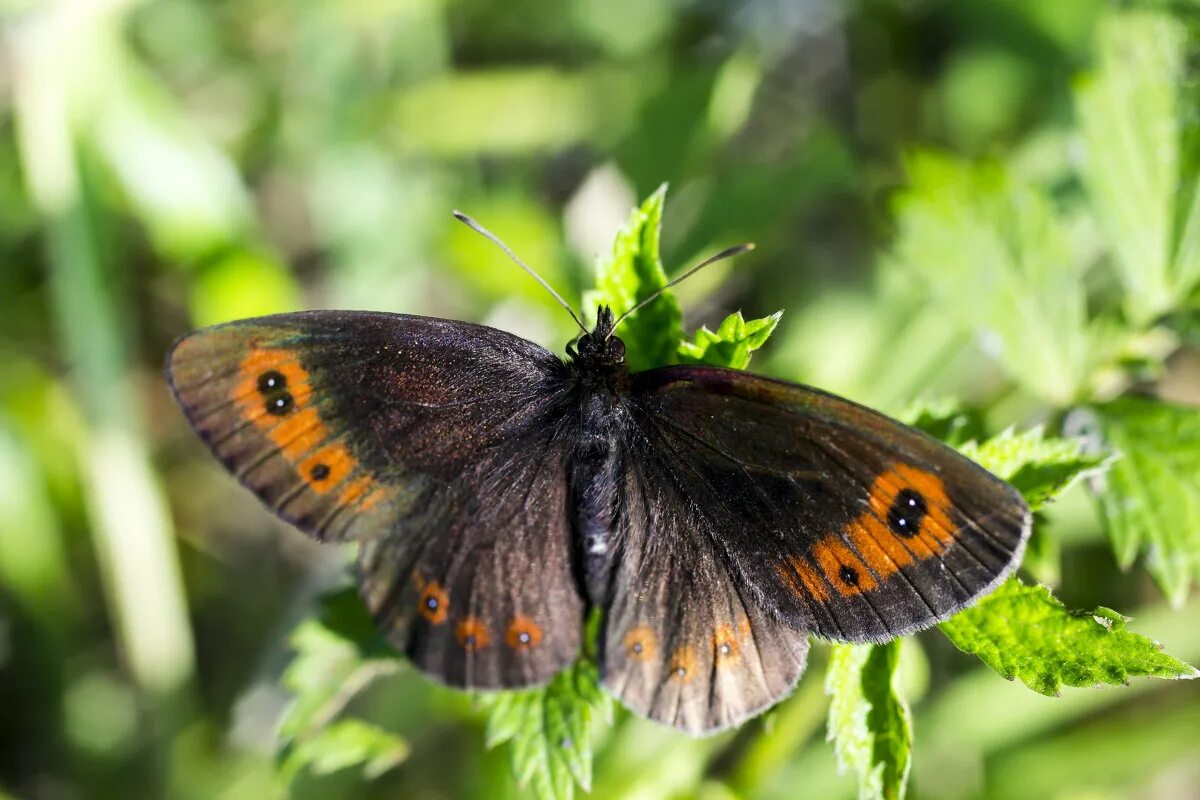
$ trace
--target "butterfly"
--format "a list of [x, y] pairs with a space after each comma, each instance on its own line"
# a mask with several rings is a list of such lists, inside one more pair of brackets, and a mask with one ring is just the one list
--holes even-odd
[[719, 367], [674, 365], [630, 373], [612, 309], [601, 306], [594, 326], [566, 348], [566, 359], [516, 335], [468, 322], [377, 312], [312, 311], [237, 321], [185, 334], [167, 355], [168, 380], [189, 422], [223, 465], [278, 515], [318, 541], [357, 544], [356, 577], [362, 599], [382, 632], [425, 674], [449, 686], [468, 689], [512, 689], [543, 684], [578, 658], [588, 613], [602, 610], [596, 658], [603, 687], [636, 713], [693, 734], [705, 734], [738, 724], [788, 695], [805, 668], [809, 635], [840, 642], [883, 642], [929, 627], [970, 605], [1014, 571], [1030, 531], [1030, 511], [1016, 490], [943, 443], [873, 410], [809, 387]]

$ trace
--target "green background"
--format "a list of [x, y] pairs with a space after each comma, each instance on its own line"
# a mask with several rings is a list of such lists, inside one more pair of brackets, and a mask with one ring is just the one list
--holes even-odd
[[[291, 632], [325, 591], [345, 584], [347, 553], [317, 546], [273, 519], [202, 450], [171, 401], [159, 368], [170, 341], [195, 326], [299, 308], [366, 308], [466, 319], [505, 328], [561, 352], [574, 325], [533, 281], [449, 215], [457, 207], [481, 220], [575, 303], [633, 204], [669, 183], [661, 250], [670, 273], [735, 242], [756, 241], [758, 250], [700, 274], [678, 290], [688, 331], [741, 308], [748, 318], [786, 312], [752, 369], [817, 385], [896, 414], [920, 398], [955, 398], [975, 410], [982, 430], [1045, 422], [1059, 429], [1071, 408], [1133, 388], [1182, 403], [1200, 401], [1193, 284], [1136, 292], [1139, 223], [1115, 237], [1111, 199], [1139, 188], [1093, 166], [1094, 207], [1082, 199], [1081, 162], [1155, 111], [1133, 104], [1091, 109], [1076, 96], [1102, 59], [1097, 27], [1111, 5], [1100, 1], [702, 0], [361, 0], [173, 0], [39, 3], [6, 1], [0, 53], [0, 797], [259, 798], [285, 794], [274, 761]], [[901, 666], [916, 736], [911, 797], [1190, 798], [1200, 796], [1200, 685], [1138, 681], [1131, 688], [1069, 689], [1050, 699], [1003, 680], [935, 635], [905, 643]], [[596, 727], [596, 798], [771, 798], [856, 796], [824, 739], [826, 650], [818, 645], [797, 694], [766, 718], [717, 739], [692, 740], [621, 713]], [[295, 797], [519, 798], [504, 749], [484, 750], [485, 711], [403, 668], [352, 701], [354, 710], [402, 738], [408, 758], [372, 781], [356, 768], [295, 776]], [[1178, 573], [1120, 569], [1097, 510], [1078, 486], [1048, 512], [1049, 552], [1034, 571], [1071, 607], [1115, 606], [1181, 659], [1200, 662], [1200, 602], [1186, 592], [1200, 555]], [[988, 253], [965, 235], [941, 241], [920, 225], [990, 213], [970, 205], [996, 182], [984, 165], [965, 187], [956, 166], [972, 160], [1038, 185], [1011, 227], [1048, 226], [1044, 274], [1024, 276], [1048, 304], [1025, 319], [986, 266], [970, 280], [949, 265]], [[1180, 129], [1196, 122], [1194, 55], [1185, 48], [1175, 71]], [[1178, 169], [1159, 182], [1184, 191], [1197, 148], [1184, 144]], [[1191, 31], [1195, 5], [1156, 6]], [[1131, 56], [1125, 70], [1153, 69]]]

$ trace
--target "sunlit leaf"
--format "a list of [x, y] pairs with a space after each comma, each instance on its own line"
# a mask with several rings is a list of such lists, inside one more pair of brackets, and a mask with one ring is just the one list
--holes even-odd
[[984, 422], [981, 415], [976, 411], [965, 407], [962, 403], [952, 398], [941, 398], [934, 400], [924, 399], [913, 403], [897, 415], [898, 419], [952, 446], [961, 446], [982, 436], [984, 432]]
[[1033, 510], [1037, 510], [1055, 498], [1080, 479], [1104, 470], [1110, 459], [1110, 454], [1101, 452], [1085, 452], [1082, 442], [1078, 439], [1046, 437], [1041, 426], [1019, 433], [1011, 428], [981, 443], [969, 442], [960, 448], [963, 453], [1017, 488]]
[[1026, 389], [1060, 405], [1076, 399], [1083, 388], [1090, 357], [1082, 271], [1061, 221], [1047, 196], [1034, 187], [1022, 184], [997, 163], [970, 164], [933, 153], [916, 153], [906, 160], [910, 186], [898, 196], [896, 207], [899, 236], [889, 263], [920, 281], [932, 301], [931, 310], [956, 320], [963, 329], [975, 332], [983, 347]]
[[583, 660], [559, 674], [545, 687], [524, 691], [498, 693], [487, 698], [490, 709], [487, 736], [488, 747], [508, 743], [514, 775], [519, 784], [539, 800], [570, 800], [575, 794], [575, 785], [590, 791], [592, 776], [591, 722], [597, 712], [606, 717], [611, 716], [611, 700], [599, 688], [596, 666], [588, 660]]
[[[584, 314], [593, 317], [598, 304], [608, 305], [618, 317], [666, 285], [668, 279], [659, 255], [659, 241], [666, 188], [664, 184], [633, 212], [627, 225], [618, 234], [611, 257], [602, 262], [598, 269], [595, 290], [584, 294]], [[668, 292], [661, 295], [624, 321], [618, 333], [626, 345], [626, 358], [631, 370], [642, 370], [672, 363], [683, 336], [680, 307], [674, 296]]]
[[783, 312], [778, 312], [767, 317], [745, 321], [739, 311], [727, 316], [715, 332], [703, 327], [696, 332], [693, 341], [683, 341], [679, 346], [677, 359], [680, 364], [703, 364], [743, 369], [747, 367], [753, 353], [763, 345], [777, 326]]
[[828, 724], [828, 736], [834, 743], [840, 767], [854, 772], [858, 781], [860, 798], [866, 800], [904, 798], [911, 757], [912, 743], [910, 713], [895, 687], [901, 639], [885, 645], [837, 645], [833, 647], [826, 678], [826, 692], [832, 696]]
[[379, 774], [404, 758], [408, 748], [401, 739], [361, 720], [337, 719], [349, 702], [374, 679], [395, 672], [399, 667], [398, 658], [382, 640], [352, 587], [323, 597], [320, 614], [301, 623], [291, 637], [296, 654], [283, 674], [282, 683], [294, 696], [281, 724], [277, 761], [280, 777], [287, 783], [305, 766], [316, 772], [327, 772], [361, 763], [367, 776]]
[[[1193, 185], [1180, 187], [1182, 127], [1191, 113], [1180, 95], [1184, 77], [1186, 32], [1183, 25], [1165, 14], [1141, 11], [1108, 14], [1098, 27], [1099, 70], [1078, 81], [1076, 99], [1085, 147], [1083, 170], [1092, 204], [1116, 253], [1115, 263], [1126, 290], [1126, 309], [1135, 322], [1146, 323], [1178, 304], [1200, 278], [1200, 198]], [[1190, 201], [1190, 208], [1179, 209], [1176, 204]]]
[[331, 773], [354, 766], [361, 765], [364, 776], [369, 779], [377, 777], [400, 763], [408, 756], [409, 747], [402, 739], [374, 725], [353, 718], [340, 720], [321, 729], [288, 751], [281, 769], [281, 774], [288, 778], [304, 767], [318, 775]]
[[973, 606], [938, 626], [960, 650], [977, 655], [992, 669], [1009, 680], [1016, 678], [1043, 695], [1057, 695], [1063, 685], [1078, 687], [1126, 683], [1130, 677], [1193, 678], [1200, 672], [1183, 662], [1162, 652], [1160, 646], [1149, 638], [1124, 630], [1127, 619], [1113, 610], [1101, 607], [1084, 613], [1070, 611], [1044, 587], [1026, 585], [1013, 578]]
[[1121, 453], [1105, 480], [1095, 484], [1097, 498], [1117, 557], [1123, 567], [1129, 567], [1140, 554], [1145, 556], [1147, 569], [1175, 604], [1183, 603], [1192, 581], [1200, 578], [1200, 447], [1200, 410], [1144, 399], [1130, 397], [1101, 406], [1096, 411], [1103, 434], [1109, 445]]

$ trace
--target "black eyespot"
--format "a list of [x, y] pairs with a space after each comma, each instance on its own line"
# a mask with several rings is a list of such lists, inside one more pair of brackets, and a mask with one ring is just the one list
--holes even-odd
[[294, 408], [294, 400], [288, 392], [284, 392], [268, 399], [265, 406], [267, 412], [277, 416], [281, 416], [286, 414]]
[[528, 632], [523, 631], [518, 634], [518, 641], [522, 643], [529, 643], [531, 637]]
[[839, 576], [842, 582], [850, 586], [857, 586], [859, 581], [859, 576], [857, 571], [853, 568], [847, 565], [841, 565], [839, 572]]
[[476, 636], [473, 634], [467, 634], [463, 639], [463, 645], [469, 648], [475, 645], [476, 641]]
[[312, 467], [310, 473], [311, 479], [319, 481], [324, 480], [330, 476], [330, 469], [327, 464], [319, 463]]
[[434, 597], [429, 597], [426, 601], [426, 607], [431, 610], [436, 610], [439, 604], [438, 599]]
[[258, 392], [265, 394], [286, 388], [287, 384], [286, 377], [281, 373], [272, 369], [259, 375], [257, 383]]
[[642, 642], [635, 642], [632, 646], [632, 651], [636, 654], [641, 654], [644, 648]]
[[891, 530], [899, 536], [906, 538], [914, 537], [920, 532], [922, 523], [928, 514], [928, 508], [925, 498], [918, 492], [911, 489], [904, 489], [898, 493], [887, 515], [887, 521]]

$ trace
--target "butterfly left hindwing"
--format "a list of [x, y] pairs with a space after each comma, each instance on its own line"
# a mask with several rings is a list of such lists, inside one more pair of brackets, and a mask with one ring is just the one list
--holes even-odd
[[[644, 715], [694, 732], [707, 733], [741, 720], [786, 695], [803, 664], [802, 642], [809, 632], [834, 641], [883, 641], [926, 628], [964, 608], [1015, 569], [1029, 532], [1030, 513], [1015, 490], [946, 446], [877, 413], [822, 392], [730, 370], [705, 367], [668, 367], [633, 375], [627, 470], [637, 476], [626, 486], [616, 540], [622, 545], [610, 588], [601, 679], [614, 694]], [[717, 659], [717, 642], [734, 642], [740, 654], [755, 654], [730, 670]], [[630, 649], [643, 635], [658, 644], [652, 655]]]
[[512, 335], [478, 325], [401, 315], [360, 312], [312, 312], [241, 321], [198, 331], [178, 341], [168, 358], [168, 378], [189, 420], [222, 463], [275, 512], [318, 540], [361, 542], [359, 590], [386, 635], [430, 675], [458, 687], [517, 687], [543, 682], [572, 661], [579, 648], [583, 603], [572, 576], [566, 497], [566, 442], [559, 431], [564, 413], [562, 363], [546, 350]]
[[607, 689], [637, 713], [695, 734], [711, 733], [738, 723], [773, 704], [792, 689], [804, 669], [808, 649], [807, 634], [773, 616], [753, 590], [730, 565], [721, 542], [689, 501], [699, 476], [687, 463], [655, 463], [653, 452], [637, 452], [630, 458], [617, 539], [620, 544], [612, 576], [612, 599], [607, 609], [600, 647], [602, 680]]

